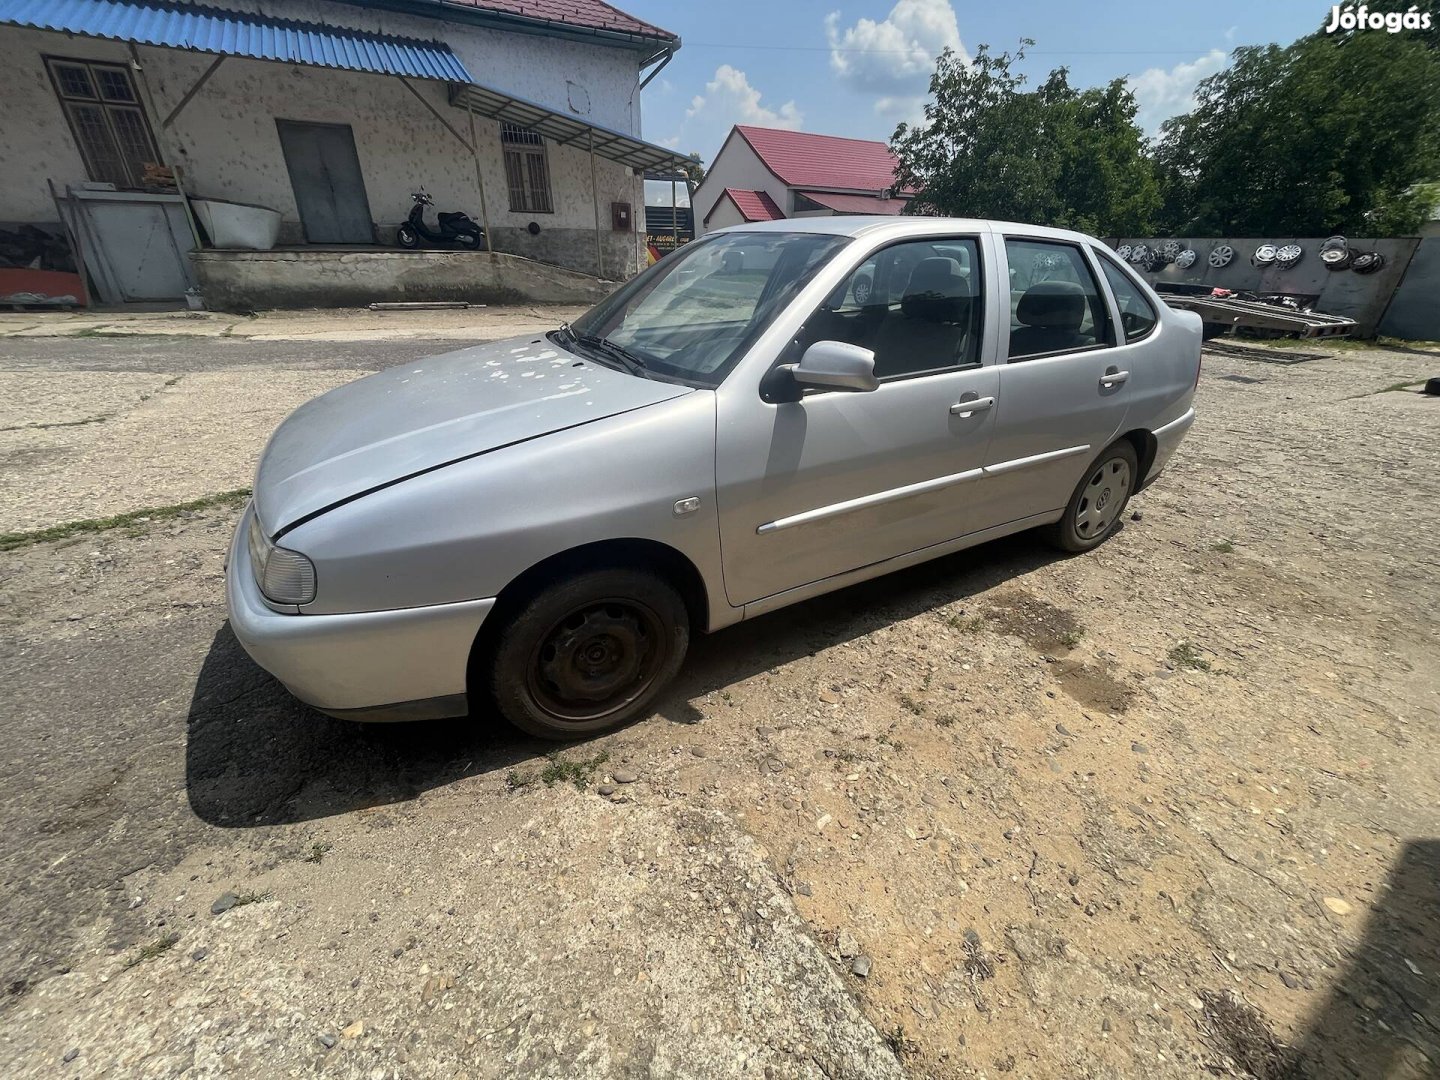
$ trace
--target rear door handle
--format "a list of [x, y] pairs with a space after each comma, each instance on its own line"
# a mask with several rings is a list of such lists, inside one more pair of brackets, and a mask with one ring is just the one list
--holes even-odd
[[1112, 388], [1120, 385], [1127, 381], [1130, 373], [1127, 371], [1112, 369], [1106, 372], [1099, 380], [1100, 386], [1104, 388]]
[[995, 403], [994, 397], [975, 398], [955, 403], [948, 409], [951, 415], [967, 416], [972, 413], [987, 410], [993, 407]]

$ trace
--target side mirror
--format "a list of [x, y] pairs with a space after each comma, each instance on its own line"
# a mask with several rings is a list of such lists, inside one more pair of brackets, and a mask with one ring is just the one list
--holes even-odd
[[880, 385], [874, 371], [874, 352], [861, 347], [837, 341], [819, 341], [809, 346], [798, 363], [792, 370], [793, 379], [799, 386], [862, 392], [875, 391]]

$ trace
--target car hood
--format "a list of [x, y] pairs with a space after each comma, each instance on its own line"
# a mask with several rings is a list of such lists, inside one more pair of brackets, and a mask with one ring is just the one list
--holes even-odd
[[254, 501], [262, 526], [273, 536], [338, 504], [450, 463], [694, 392], [690, 387], [642, 378], [580, 359], [543, 339], [529, 335], [465, 349], [395, 368], [352, 382], [315, 398], [292, 413], [273, 434], [260, 460], [254, 487]]

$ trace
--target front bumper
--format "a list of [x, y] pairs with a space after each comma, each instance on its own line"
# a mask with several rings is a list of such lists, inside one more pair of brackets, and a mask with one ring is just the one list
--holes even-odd
[[254, 579], [246, 538], [253, 510], [248, 504], [232, 541], [226, 573], [226, 591], [232, 631], [253, 660], [282, 682], [299, 700], [333, 715], [362, 720], [417, 719], [464, 714], [467, 708], [466, 674], [471, 648], [482, 623], [495, 604], [494, 598], [423, 607], [358, 613], [313, 615], [277, 612], [266, 604]]

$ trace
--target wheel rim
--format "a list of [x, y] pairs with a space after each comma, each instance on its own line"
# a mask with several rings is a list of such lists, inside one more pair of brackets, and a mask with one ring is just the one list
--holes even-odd
[[1110, 458], [1098, 465], [1088, 479], [1075, 512], [1074, 527], [1076, 534], [1084, 541], [1104, 536], [1116, 520], [1129, 492], [1131, 480], [1131, 469], [1125, 458]]
[[541, 638], [527, 667], [527, 685], [532, 699], [548, 716], [562, 723], [587, 723], [601, 720], [625, 709], [643, 695], [654, 683], [669, 651], [663, 621], [649, 606], [631, 599], [610, 598], [586, 603], [561, 617]]

